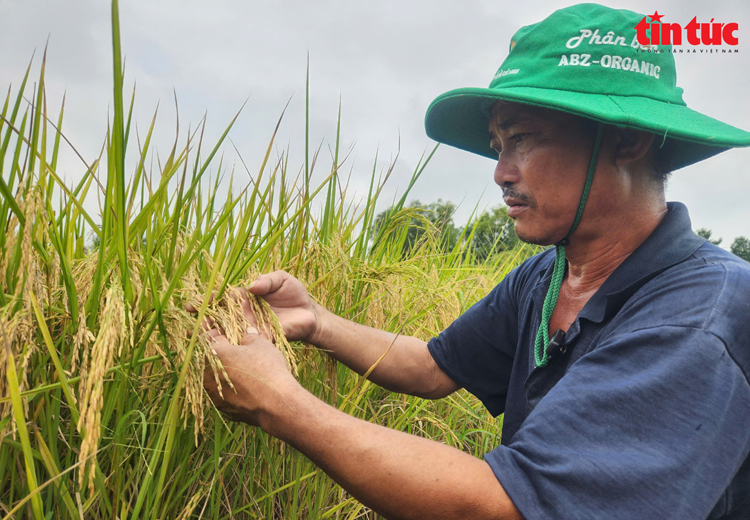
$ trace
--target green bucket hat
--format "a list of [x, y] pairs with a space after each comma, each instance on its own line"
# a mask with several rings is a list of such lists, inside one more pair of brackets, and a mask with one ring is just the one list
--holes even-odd
[[733, 147], [750, 146], [750, 133], [691, 110], [682, 99], [682, 89], [676, 86], [676, 72], [671, 45], [642, 46], [637, 41], [635, 27], [645, 16], [626, 10], [617, 10], [594, 4], [581, 4], [557, 11], [539, 23], [523, 27], [512, 37], [508, 56], [495, 74], [488, 88], [463, 88], [450, 91], [436, 98], [428, 108], [425, 121], [427, 135], [437, 141], [494, 159], [498, 156], [489, 146], [487, 134], [491, 107], [498, 99], [563, 111], [604, 123], [651, 132], [661, 136], [667, 168], [672, 171], [707, 158]]

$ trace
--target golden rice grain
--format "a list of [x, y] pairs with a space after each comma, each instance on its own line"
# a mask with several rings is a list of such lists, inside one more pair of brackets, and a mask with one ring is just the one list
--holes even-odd
[[116, 352], [121, 351], [127, 329], [124, 296], [118, 275], [113, 275], [100, 316], [101, 326], [91, 349], [91, 353], [86, 365], [82, 365], [81, 372], [80, 416], [77, 427], [84, 434], [79, 454], [80, 467], [79, 472], [79, 485], [83, 486], [87, 481], [90, 493], [94, 491], [94, 470], [97, 458], [88, 456], [96, 452], [101, 434], [101, 410], [103, 402], [104, 381], [108, 370], [113, 366]]

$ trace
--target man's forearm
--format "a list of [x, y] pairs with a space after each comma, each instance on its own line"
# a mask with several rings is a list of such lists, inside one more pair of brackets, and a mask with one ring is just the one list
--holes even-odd
[[284, 405], [264, 414], [261, 425], [266, 431], [292, 445], [308, 457], [358, 500], [388, 518], [473, 519], [521, 519], [520, 515], [498, 481], [487, 463], [448, 446], [362, 421], [349, 416], [325, 404], [298, 386], [284, 390]]
[[398, 335], [351, 322], [334, 314], [319, 306], [318, 310], [319, 328], [312, 340], [313, 344], [327, 351], [336, 359], [358, 373], [363, 374], [375, 366], [368, 378], [388, 390], [431, 398], [444, 397], [458, 388], [437, 366], [428, 351], [426, 342], [414, 337]]

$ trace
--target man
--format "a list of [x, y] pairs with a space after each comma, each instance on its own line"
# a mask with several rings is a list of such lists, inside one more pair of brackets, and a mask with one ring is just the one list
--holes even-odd
[[441, 398], [462, 387], [476, 395], [494, 415], [505, 413], [502, 443], [482, 461], [447, 446], [356, 420], [322, 403], [300, 387], [288, 371], [280, 353], [251, 326], [238, 348], [215, 331], [216, 349], [238, 391], [219, 398], [209, 376], [205, 384], [218, 406], [236, 419], [257, 425], [299, 449], [360, 501], [389, 518], [564, 518], [683, 519], [750, 518], [750, 266], [693, 234], [685, 206], [664, 201], [665, 174], [733, 147], [750, 145], [750, 134], [691, 111], [683, 104], [671, 54], [651, 52], [637, 44], [634, 29], [643, 16], [587, 3], [558, 11], [540, 23], [520, 29], [512, 39], [509, 55], [487, 89], [461, 89], [441, 95], [427, 111], [427, 134], [440, 141], [496, 159], [495, 175], [521, 240], [556, 247], [527, 261], [429, 344], [348, 322], [315, 304], [301, 283], [283, 271], [261, 276], [248, 290], [265, 298], [277, 314], [288, 338], [315, 344], [361, 374], [380, 361], [369, 378], [388, 389], [429, 398]]

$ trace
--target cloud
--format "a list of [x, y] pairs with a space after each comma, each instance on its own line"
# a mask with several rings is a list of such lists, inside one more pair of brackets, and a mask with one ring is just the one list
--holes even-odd
[[[293, 171], [304, 163], [305, 81], [308, 53], [310, 61], [310, 142], [313, 149], [322, 146], [321, 160], [326, 158], [335, 138], [338, 104], [342, 100], [342, 150], [353, 148], [351, 193], [365, 194], [377, 151], [382, 165], [401, 150], [389, 189], [403, 188], [423, 153], [434, 145], [424, 134], [423, 117], [428, 104], [440, 93], [460, 86], [485, 86], [506, 55], [509, 38], [522, 25], [535, 23], [566, 3], [549, 0], [533, 0], [512, 8], [506, 3], [476, 0], [457, 2], [416, 0], [410, 1], [353, 2], [344, 0], [247, 2], [225, 0], [210, 2], [137, 0], [120, 4], [123, 47], [127, 62], [127, 85], [137, 84], [136, 119], [143, 133], [159, 103], [158, 141], [162, 149], [170, 146], [174, 135], [174, 92], [179, 100], [181, 135], [208, 113], [207, 142], [217, 138], [246, 99], [247, 104], [231, 135], [251, 170], [259, 164], [278, 117], [291, 98], [277, 141], [282, 150], [290, 147]], [[32, 1], [0, 3], [0, 86], [20, 82], [33, 49], [41, 50], [50, 34], [47, 80], [49, 98], [55, 107], [67, 90], [65, 129], [87, 158], [96, 157], [104, 139], [111, 96], [111, 46], [109, 5], [95, 0], [50, 2]], [[749, 150], [736, 150], [675, 173], [668, 194], [685, 201], [691, 210], [695, 227], [708, 227], [727, 241], [740, 234], [750, 235], [750, 205], [745, 200], [750, 188], [743, 172], [750, 161]], [[678, 84], [685, 88], [685, 98], [691, 107], [742, 128], [750, 128], [750, 102], [745, 90], [750, 78], [750, 50], [741, 37], [739, 55], [678, 56]], [[441, 198], [463, 203], [457, 219], [466, 219], [484, 192], [481, 206], [499, 201], [498, 188], [492, 184], [493, 162], [444, 147], [438, 151], [412, 193], [424, 203]], [[672, 0], [659, 3], [659, 11], [672, 21], [689, 21], [693, 16], [748, 26], [750, 12], [735, 5]], [[72, 178], [81, 169], [69, 153], [61, 163]], [[628, 7], [646, 13], [654, 10], [652, 1], [632, 1]]]

